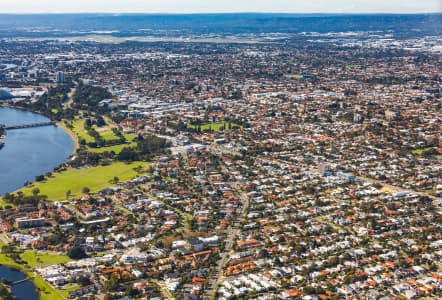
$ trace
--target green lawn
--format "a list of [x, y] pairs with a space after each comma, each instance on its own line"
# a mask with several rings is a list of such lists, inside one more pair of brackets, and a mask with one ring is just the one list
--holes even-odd
[[134, 143], [130, 143], [132, 144], [123, 144], [112, 146], [105, 147], [99, 148], [89, 148], [88, 150], [89, 152], [98, 153], [103, 153], [106, 151], [110, 152], [113, 151], [117, 154], [121, 152], [124, 147], [134, 147], [138, 144]]
[[423, 152], [429, 150], [433, 149], [433, 147], [427, 147], [429, 148], [418, 149], [410, 151], [414, 154], [418, 155], [422, 155]]
[[80, 285], [71, 283], [64, 286], [62, 287], [64, 288], [58, 289], [62, 295], [66, 298], [70, 297], [69, 296], [69, 292], [72, 291], [73, 291], [81, 287]]
[[[202, 131], [212, 128], [213, 131], [218, 131], [222, 129], [224, 126], [227, 130], [228, 126], [228, 122], [221, 122], [217, 123], [205, 124], [200, 126], [201, 130]], [[236, 126], [242, 128], [242, 126], [235, 123], [231, 123], [231, 127]], [[189, 125], [188, 128], [197, 128], [197, 126], [195, 125]]]
[[[69, 258], [65, 256], [44, 254], [40, 255], [29, 251], [27, 251], [21, 255], [21, 258], [29, 264], [25, 265], [19, 264], [4, 254], [0, 253], [0, 264], [8, 265], [17, 267], [23, 270], [29, 276], [36, 286], [36, 287], [40, 289], [40, 300], [61, 300], [65, 299], [41, 277], [37, 274], [29, 271], [28, 267], [34, 267], [56, 263], [66, 262], [70, 260]], [[5, 243], [0, 242], [0, 249]], [[37, 262], [37, 257], [40, 257], [41, 262]], [[66, 291], [68, 296], [69, 290]]]
[[34, 275], [36, 276], [32, 279], [35, 284], [40, 290], [40, 300], [62, 300], [66, 299], [64, 297], [60, 295], [60, 292], [58, 292], [46, 282], [43, 278], [38, 275]]
[[71, 131], [80, 139], [84, 139], [86, 142], [87, 143], [93, 142], [95, 141], [93, 137], [90, 136], [87, 132], [84, 127], [85, 121], [83, 120], [80, 120], [72, 122], [73, 128]]
[[123, 135], [126, 139], [128, 141], [133, 141], [136, 137], [136, 135], [132, 134], [123, 134]]
[[[100, 131], [95, 127], [94, 127], [100, 135], [105, 141], [118, 140], [119, 138], [114, 134], [112, 130], [108, 129], [104, 130], [105, 131]], [[123, 134], [123, 135], [128, 141], [132, 141], [136, 136], [132, 134]]]
[[6, 209], [6, 206], [10, 206], [10, 208], [15, 208], [15, 205], [11, 204], [13, 203], [9, 203], [3, 202], [3, 201], [0, 196], [0, 205], [1, 209]]
[[296, 79], [300, 79], [304, 76], [296, 74], [295, 74], [289, 74], [285, 75], [286, 77]]
[[[12, 259], [6, 256], [8, 255], [4, 254], [0, 251], [0, 265], [7, 265], [12, 266], [23, 267], [22, 265], [18, 264]], [[0, 250], [5, 245], [6, 245], [1, 239], [0, 242]]]
[[[60, 264], [65, 263], [71, 261], [69, 257], [64, 255], [50, 254], [43, 254], [37, 253], [30, 251], [23, 252], [17, 252], [20, 256], [21, 260], [25, 261], [28, 264], [19, 264], [5, 254], [0, 253], [0, 265], [5, 264], [3, 265], [15, 266], [24, 269], [29, 268], [27, 267], [34, 268], [40, 266], [55, 264]], [[1, 240], [0, 242], [0, 248], [5, 245]]]
[[97, 131], [103, 139], [103, 140], [107, 141], [118, 140], [119, 138], [115, 135], [111, 129], [107, 129], [103, 130], [102, 131], [98, 130], [98, 128], [94, 126], [94, 129], [97, 130]]
[[47, 195], [49, 200], [56, 201], [66, 200], [66, 193], [69, 189], [71, 192], [71, 197], [78, 197], [82, 196], [82, 190], [84, 187], [88, 187], [92, 193], [97, 192], [112, 185], [108, 182], [115, 177], [118, 177], [120, 181], [127, 181], [138, 176], [137, 172], [133, 169], [140, 165], [145, 168], [150, 164], [146, 162], [136, 162], [129, 164], [117, 162], [107, 166], [101, 166], [89, 168], [74, 169], [70, 169], [61, 173], [54, 173], [54, 177], [41, 182], [37, 182], [28, 187], [21, 189], [22, 192], [26, 194], [31, 194], [32, 189], [36, 187], [39, 188], [42, 195]]
[[[72, 121], [73, 129], [67, 128], [65, 124], [61, 122], [60, 126], [67, 131], [71, 132], [80, 140], [82, 139], [86, 141], [86, 143], [94, 142], [96, 140], [88, 134], [84, 127], [85, 120]], [[93, 148], [87, 147], [89, 152], [98, 153], [103, 153], [106, 151], [114, 151], [117, 155], [125, 147], [129, 145], [122, 144], [120, 145], [111, 146], [99, 148]], [[94, 127], [95, 129], [105, 141], [110, 141], [119, 139], [113, 132], [111, 128], [102, 128], [105, 130], [100, 130], [95, 125]], [[127, 141], [133, 141], [136, 136], [132, 134], [123, 134]], [[132, 143], [128, 146], [135, 146], [137, 144]]]
[[55, 264], [62, 264], [71, 261], [71, 260], [68, 256], [62, 255], [57, 255], [43, 254], [26, 251], [26, 252], [21, 255], [22, 260], [26, 261], [31, 268], [36, 268], [34, 267], [41, 266]]
[[23, 268], [23, 265], [21, 265], [17, 263], [12, 259], [6, 256], [6, 254], [1, 253], [0, 256], [0, 265], [17, 266], [15, 267]]
[[[74, 121], [72, 122], [73, 128], [71, 131], [80, 139], [84, 139], [87, 143], [96, 141], [95, 140], [95, 139], [87, 133], [87, 131], [84, 126], [86, 121], [82, 120], [77, 120], [79, 121]], [[119, 139], [114, 134], [111, 129], [107, 128], [102, 128], [102, 130], [95, 126], [92, 127], [102, 136], [104, 140], [115, 140]]]

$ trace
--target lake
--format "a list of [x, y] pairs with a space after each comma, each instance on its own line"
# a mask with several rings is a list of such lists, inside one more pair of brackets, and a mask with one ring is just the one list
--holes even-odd
[[[38, 127], [22, 129], [7, 130], [7, 137], [2, 141], [6, 144], [0, 151], [0, 197], [6, 193], [12, 192], [23, 187], [25, 182], [34, 182], [36, 176], [44, 174], [51, 171], [56, 167], [65, 162], [74, 151], [75, 145], [69, 134], [60, 128], [55, 126], [46, 126], [42, 127]], [[17, 125], [30, 123], [47, 122], [51, 120], [41, 115], [22, 110], [4, 107], [0, 107], [0, 124], [7, 125]]]
[[[26, 281], [12, 286], [11, 290], [13, 294], [17, 297], [22, 300], [36, 300], [40, 298], [36, 290], [36, 287], [34, 283], [30, 281]], [[4, 278], [13, 282], [19, 281], [25, 279], [26, 275], [20, 271], [6, 266], [0, 265], [0, 281]]]

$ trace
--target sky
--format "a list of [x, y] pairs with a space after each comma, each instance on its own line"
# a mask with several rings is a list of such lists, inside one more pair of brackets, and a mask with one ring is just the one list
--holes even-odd
[[442, 12], [442, 0], [0, 0], [0, 13], [84, 13], [91, 12], [114, 13], [204, 13], [239, 12], [268, 12], [291, 13], [429, 13]]

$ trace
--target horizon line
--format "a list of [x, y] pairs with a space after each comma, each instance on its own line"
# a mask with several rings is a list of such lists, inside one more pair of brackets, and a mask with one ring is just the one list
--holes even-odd
[[442, 14], [442, 11], [436, 12], [262, 12], [245, 11], [241, 12], [187, 12], [183, 13], [175, 12], [31, 12], [0, 12], [0, 15], [76, 15], [89, 14], [112, 15], [182, 15], [218, 15], [261, 14], [268, 14], [291, 15], [435, 15]]

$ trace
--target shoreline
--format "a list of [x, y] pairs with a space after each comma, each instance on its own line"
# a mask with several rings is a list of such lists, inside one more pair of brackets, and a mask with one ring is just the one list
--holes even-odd
[[37, 284], [35, 280], [35, 274], [33, 270], [26, 269], [25, 267], [17, 265], [5, 264], [0, 264], [0, 266], [3, 266], [17, 271], [23, 273], [26, 277], [26, 281], [33, 283], [33, 284], [35, 287], [35, 291], [39, 296], [39, 298], [41, 298], [41, 294], [39, 288], [40, 288]]
[[[58, 127], [70, 135], [71, 138], [74, 142], [74, 150], [72, 154], [70, 155], [75, 155], [80, 147], [78, 140], [74, 133], [69, 130], [63, 123], [63, 121], [55, 121], [56, 122], [56, 126]], [[7, 103], [1, 103], [0, 107], [5, 107], [9, 108], [16, 109], [33, 113], [38, 114], [47, 118], [52, 121], [53, 121], [55, 120], [52, 120], [47, 116], [38, 111], [30, 110], [32, 109], [27, 109], [22, 107], [18, 107], [11, 105]], [[0, 137], [0, 148], [1, 150], [4, 145], [5, 144], [1, 141], [6, 137], [6, 133], [5, 135]]]
[[[60, 122], [55, 122], [55, 126], [59, 128], [68, 134], [73, 142], [74, 142], [74, 148], [72, 153], [67, 157], [65, 161], [59, 164], [56, 168], [57, 168], [69, 162], [72, 157], [76, 155], [77, 152], [80, 147], [78, 139], [73, 132], [72, 132], [64, 125], [63, 121], [58, 121]], [[45, 115], [33, 110], [27, 109], [20, 107], [15, 107], [10, 105], [4, 104], [0, 106], [0, 108], [4, 107], [34, 113], [45, 117], [51, 120], [51, 119], [46, 116]], [[5, 144], [2, 139], [7, 136], [6, 131], [4, 136], [0, 137], [0, 152], [5, 145]], [[24, 187], [22, 187], [14, 191], [9, 192], [14, 193], [23, 188]], [[36, 181], [32, 180], [31, 184], [32, 184]]]
[[5, 145], [6, 144], [2, 141], [6, 138], [7, 134], [5, 129], [3, 136], [2, 134], [0, 137], [0, 151]]
[[1, 107], [6, 107], [8, 108], [20, 110], [33, 113], [38, 114], [47, 118], [52, 121], [54, 121], [51, 118], [44, 114], [38, 111], [33, 110], [29, 108], [26, 108], [18, 106], [11, 105], [8, 103], [2, 103], [0, 106]]
[[64, 125], [63, 121], [58, 121], [60, 122], [56, 122], [56, 126], [63, 130], [64, 131], [68, 134], [69, 134], [71, 138], [74, 142], [74, 150], [72, 154], [72, 156], [76, 154], [78, 149], [80, 148], [80, 147], [77, 136]]

